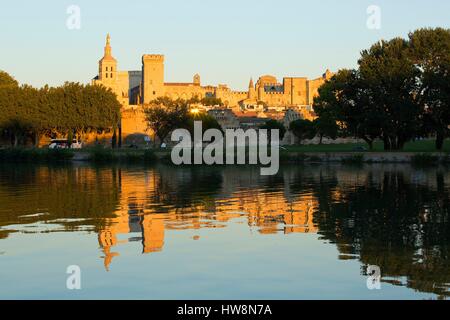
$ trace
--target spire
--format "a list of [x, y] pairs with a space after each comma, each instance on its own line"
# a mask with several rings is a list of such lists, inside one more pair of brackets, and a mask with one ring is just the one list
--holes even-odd
[[249, 87], [247, 97], [249, 99], [254, 99], [255, 97], [255, 89], [254, 84], [252, 78], [251, 78], [249, 83]]
[[109, 34], [108, 32], [106, 39], [106, 44], [104, 48], [104, 58], [112, 58], [112, 49], [110, 43], [110, 39], [111, 39]]

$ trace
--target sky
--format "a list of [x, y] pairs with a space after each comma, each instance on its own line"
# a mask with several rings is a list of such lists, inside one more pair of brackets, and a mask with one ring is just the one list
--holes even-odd
[[[106, 34], [110, 32], [113, 56], [117, 59], [119, 70], [141, 70], [141, 56], [146, 53], [165, 54], [165, 82], [191, 82], [194, 74], [199, 72], [203, 85], [227, 84], [234, 90], [246, 90], [251, 77], [256, 80], [260, 75], [273, 74], [280, 80], [284, 77], [293, 76], [316, 78], [323, 74], [327, 68], [333, 71], [343, 68], [355, 68], [361, 51], [380, 39], [390, 39], [397, 36], [406, 37], [409, 31], [424, 27], [450, 27], [450, 1], [442, 0], [269, 0], [137, 0], [119, 1], [51, 0], [33, 1], [16, 0], [2, 3], [0, 9], [0, 69], [8, 72], [20, 82], [39, 87], [46, 84], [59, 85], [67, 81], [87, 83], [98, 73], [98, 60], [102, 57]], [[366, 22], [373, 16], [366, 11], [371, 4], [380, 7], [380, 29], [369, 29]], [[80, 29], [67, 28], [67, 20], [73, 16], [66, 11], [73, 4], [80, 9]]]

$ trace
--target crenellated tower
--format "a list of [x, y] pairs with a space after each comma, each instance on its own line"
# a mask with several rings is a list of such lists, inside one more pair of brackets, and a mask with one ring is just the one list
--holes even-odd
[[143, 103], [148, 103], [153, 100], [157, 98], [165, 95], [164, 84], [164, 55], [154, 54], [145, 54], [142, 58], [142, 91]]

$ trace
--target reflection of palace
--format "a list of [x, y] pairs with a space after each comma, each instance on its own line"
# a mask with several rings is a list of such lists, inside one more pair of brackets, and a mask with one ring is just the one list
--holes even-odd
[[[249, 226], [256, 227], [261, 234], [270, 234], [279, 232], [290, 233], [306, 233], [318, 231], [313, 223], [313, 213], [318, 203], [310, 194], [292, 199], [284, 193], [276, 192], [272, 193], [255, 190], [236, 191], [237, 187], [245, 185], [237, 170], [234, 178], [231, 170], [221, 186], [218, 197], [207, 201], [194, 202], [184, 207], [170, 205], [170, 199], [160, 199], [165, 195], [160, 193], [161, 184], [167, 181], [177, 181], [167, 172], [167, 176], [148, 171], [145, 175], [135, 175], [131, 172], [120, 172], [120, 199], [119, 209], [115, 212], [116, 217], [108, 218], [104, 228], [99, 231], [99, 243], [103, 251], [105, 268], [108, 269], [113, 257], [118, 255], [112, 247], [128, 241], [141, 241], [143, 248], [142, 253], [148, 253], [161, 251], [164, 244], [165, 230], [212, 228], [222, 227], [223, 223], [242, 216], [247, 218]], [[140, 237], [132, 237], [127, 240], [119, 240], [120, 235], [140, 233]], [[250, 175], [245, 177], [250, 180]]]
[[440, 298], [449, 297], [450, 270], [449, 265], [450, 172], [444, 168], [414, 169], [409, 166], [384, 164], [361, 167], [325, 165], [319, 166], [289, 166], [281, 168], [279, 174], [269, 177], [260, 177], [258, 168], [229, 166], [225, 167], [177, 168], [162, 166], [147, 169], [139, 168], [96, 167], [77, 165], [72, 167], [16, 166], [0, 169], [0, 242], [14, 233], [65, 232], [97, 232], [106, 270], [119, 253], [122, 244], [132, 242], [142, 248], [136, 252], [150, 253], [163, 250], [165, 237], [173, 236], [174, 230], [190, 229], [194, 240], [199, 239], [201, 228], [224, 228], [230, 220], [237, 218], [239, 223], [246, 222], [251, 231], [255, 230], [262, 235], [277, 233], [317, 233], [320, 240], [335, 243], [339, 259], [358, 259], [362, 265], [379, 265], [382, 271], [382, 281], [411, 288], [423, 292], [433, 292]]

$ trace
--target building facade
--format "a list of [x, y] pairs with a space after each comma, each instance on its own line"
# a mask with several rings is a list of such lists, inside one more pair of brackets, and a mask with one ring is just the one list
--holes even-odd
[[143, 54], [142, 59], [142, 69], [134, 71], [119, 71], [117, 61], [112, 55], [111, 39], [108, 33], [106, 40], [106, 44], [104, 48], [104, 56], [100, 59], [98, 74], [92, 81], [93, 84], [102, 85], [111, 89], [117, 96], [122, 105], [122, 134], [126, 135], [138, 133], [147, 133], [142, 110], [142, 106], [159, 97], [168, 97], [172, 99], [184, 99], [212, 97], [221, 99], [225, 107], [238, 111], [247, 110], [283, 110], [291, 107], [300, 108], [310, 108], [320, 86], [333, 75], [328, 69], [320, 78], [310, 80], [304, 77], [284, 77], [281, 83], [274, 76], [268, 75], [260, 76], [255, 86], [251, 78], [248, 91], [234, 91], [224, 84], [220, 84], [216, 86], [208, 85], [202, 85], [200, 75], [195, 74], [191, 82], [176, 83], [164, 81], [164, 55], [158, 54]]

